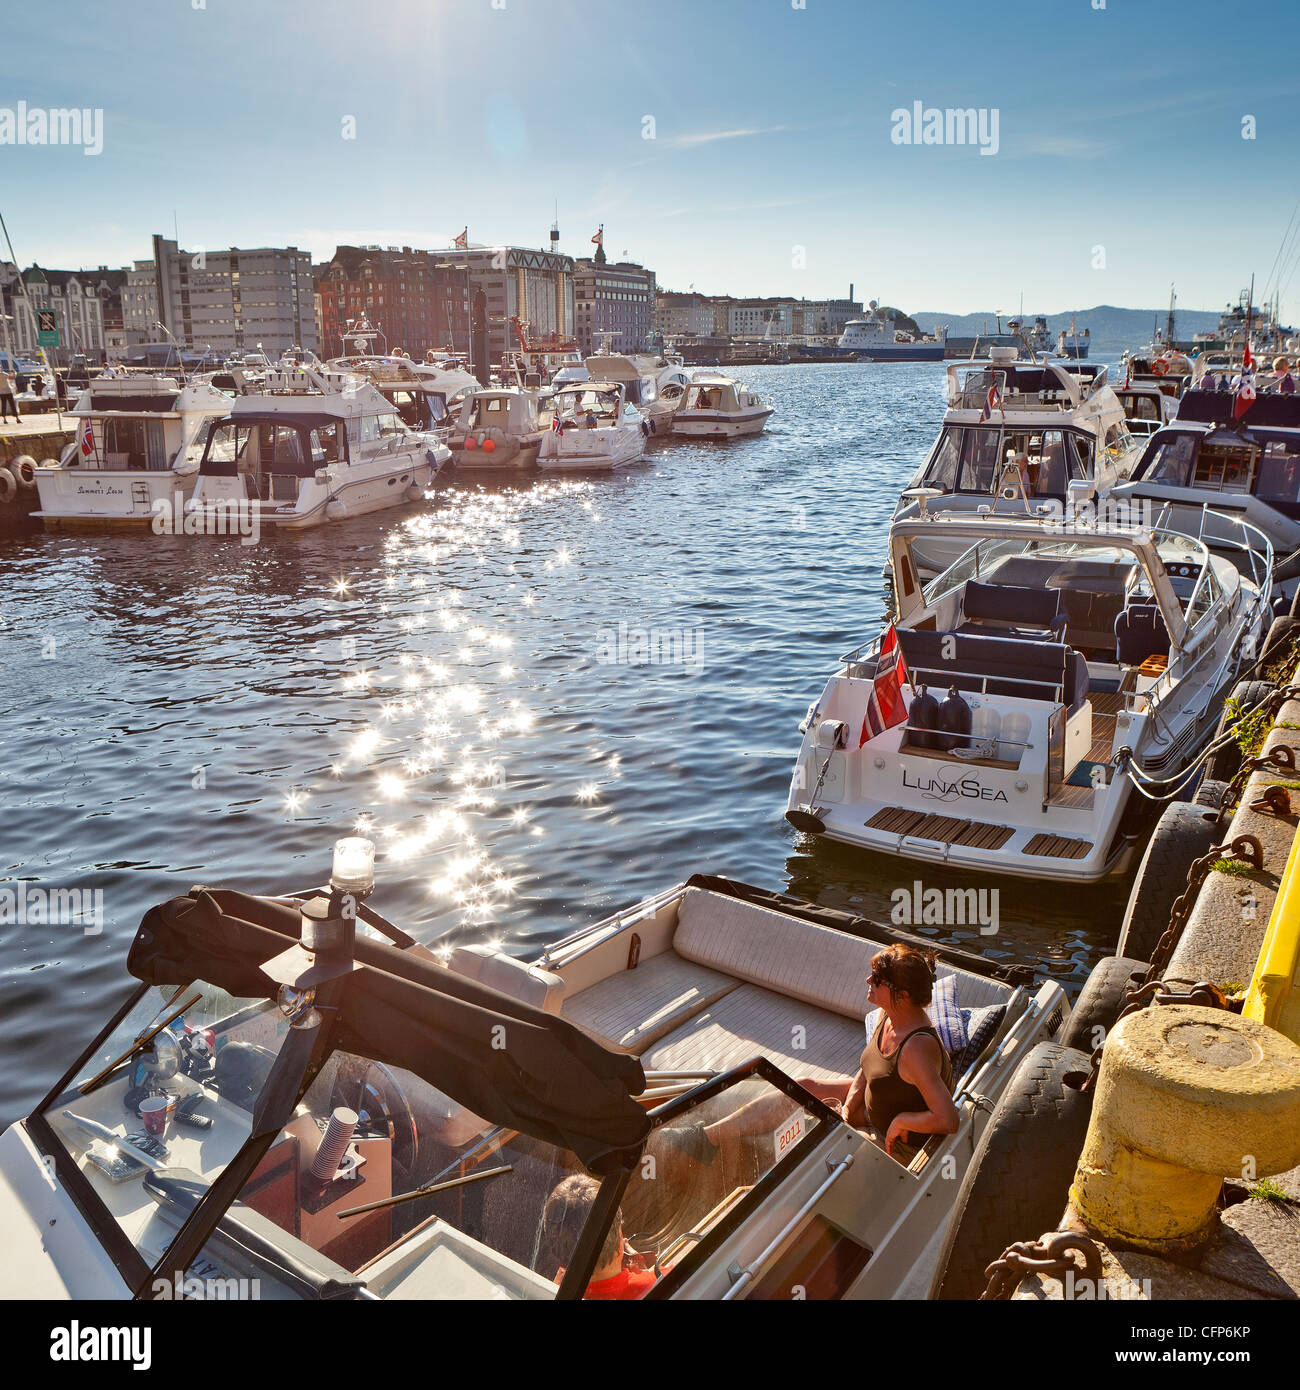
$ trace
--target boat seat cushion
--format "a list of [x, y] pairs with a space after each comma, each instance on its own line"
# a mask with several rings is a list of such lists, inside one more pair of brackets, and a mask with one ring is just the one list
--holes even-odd
[[1114, 623], [1117, 665], [1138, 666], [1149, 657], [1155, 655], [1167, 655], [1170, 648], [1170, 640], [1167, 628], [1156, 604], [1132, 604], [1119, 613]]
[[703, 889], [687, 888], [680, 903], [673, 949], [686, 959], [856, 1020], [859, 1027], [868, 1007], [866, 997], [870, 961], [878, 948], [874, 943], [822, 926]]
[[806, 1077], [822, 1080], [850, 1078], [856, 1073], [865, 1044], [862, 1016], [850, 1019], [837, 1012], [817, 1008], [758, 986], [744, 983], [655, 1043], [642, 1060], [657, 1070], [725, 1070], [762, 1055], [795, 1079]]
[[[684, 959], [752, 984], [784, 994], [852, 1020], [861, 1039], [863, 1021], [870, 1008], [867, 998], [870, 963], [878, 944], [837, 930], [700, 888], [686, 888], [680, 903], [673, 950]], [[963, 1009], [1003, 1002], [1009, 995], [1009, 986], [953, 968], [958, 984], [958, 1002]]]
[[469, 944], [454, 947], [448, 962], [449, 968], [514, 998], [554, 1014], [560, 1013], [564, 987], [562, 979], [558, 975], [516, 959], [483, 944]]
[[727, 993], [739, 987], [740, 981], [687, 959], [670, 950], [642, 961], [635, 969], [621, 970], [563, 1001], [563, 1016], [612, 1045], [633, 1055], [641, 1055], [645, 1049]]
[[960, 690], [1009, 695], [1027, 699], [1054, 700], [1064, 683], [1068, 647], [1059, 642], [1028, 640], [966, 632], [941, 632], [929, 630], [897, 629], [908, 672], [914, 683], [941, 687], [954, 685]]
[[973, 579], [966, 582], [962, 596], [962, 615], [968, 621], [1036, 630], [1050, 630], [1065, 623], [1060, 610], [1060, 593], [1058, 589], [983, 583]]

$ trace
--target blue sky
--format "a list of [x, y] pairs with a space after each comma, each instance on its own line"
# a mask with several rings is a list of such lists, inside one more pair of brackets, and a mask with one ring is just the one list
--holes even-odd
[[[606, 225], [606, 251], [648, 263], [666, 287], [742, 294], [859, 295], [916, 310], [1056, 309], [1096, 304], [1163, 305], [1173, 280], [1183, 307], [1218, 308], [1256, 275], [1262, 290], [1300, 195], [1299, 2], [1263, 0], [1245, 11], [1210, 0], [1022, 0], [804, 0], [604, 0], [294, 0], [131, 0], [121, 3], [9, 5], [0, 53], [0, 105], [103, 108], [104, 152], [0, 145], [0, 204], [22, 263], [118, 265], [149, 254], [149, 235], [174, 227], [189, 248], [297, 244], [327, 258], [337, 241], [443, 246], [467, 224], [472, 242], [544, 245], [557, 200], [563, 250], [584, 255], [598, 222]], [[895, 144], [891, 112], [913, 105], [997, 109], [999, 152], [984, 157], [975, 146]], [[1300, 320], [1300, 273], [1283, 297], [1284, 315]], [[1241, 138], [1246, 115], [1256, 118], [1256, 139]], [[356, 139], [341, 136], [346, 116], [355, 117]]]

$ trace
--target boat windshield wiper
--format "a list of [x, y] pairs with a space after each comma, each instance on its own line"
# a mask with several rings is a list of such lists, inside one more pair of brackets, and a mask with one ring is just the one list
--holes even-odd
[[510, 1172], [514, 1169], [512, 1163], [442, 1181], [431, 1183], [417, 1189], [338, 1212], [337, 1216], [339, 1220], [391, 1206]]
[[139, 1035], [130, 1048], [109, 1064], [93, 1077], [78, 1088], [78, 1095], [88, 1095], [104, 1083], [116, 1069], [149, 1046], [155, 1036], [191, 1008], [200, 1002], [202, 994], [195, 994], [151, 1028]]

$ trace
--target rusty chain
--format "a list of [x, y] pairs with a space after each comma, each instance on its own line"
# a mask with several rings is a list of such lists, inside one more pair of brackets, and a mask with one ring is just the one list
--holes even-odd
[[1081, 1232], [1059, 1230], [1041, 1236], [1037, 1241], [1018, 1242], [1009, 1246], [999, 1258], [986, 1267], [987, 1286], [980, 1296], [980, 1301], [1008, 1300], [1022, 1279], [1031, 1274], [1058, 1277], [1070, 1270], [1079, 1269], [1072, 1253], [1082, 1254], [1084, 1262], [1084, 1277], [1098, 1284], [1103, 1276], [1103, 1266], [1100, 1252], [1096, 1244]]
[[1294, 745], [1282, 744], [1276, 746], [1266, 754], [1245, 759], [1227, 787], [1219, 807], [1219, 823], [1238, 804], [1247, 782], [1255, 771], [1271, 771], [1294, 774], [1297, 769], [1296, 759], [1297, 749]]

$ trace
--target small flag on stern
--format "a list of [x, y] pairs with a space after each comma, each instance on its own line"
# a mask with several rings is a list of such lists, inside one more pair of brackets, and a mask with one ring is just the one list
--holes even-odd
[[1254, 382], [1254, 362], [1248, 342], [1244, 352], [1242, 369], [1234, 403], [1233, 414], [1234, 419], [1240, 419], [1250, 408], [1256, 398]]
[[859, 746], [893, 726], [905, 721], [907, 713], [901, 690], [902, 684], [910, 682], [895, 626], [891, 623], [881, 643], [874, 677], [861, 732]]
[[94, 439], [91, 421], [87, 418], [80, 442], [80, 451], [83, 457], [90, 457], [94, 451]]
[[454, 240], [454, 246], [463, 249], [467, 249], [468, 245], [467, 224], [465, 228]]
[[990, 419], [994, 411], [1001, 407], [1001, 399], [996, 382], [988, 390], [985, 403], [980, 416], [981, 421]]

